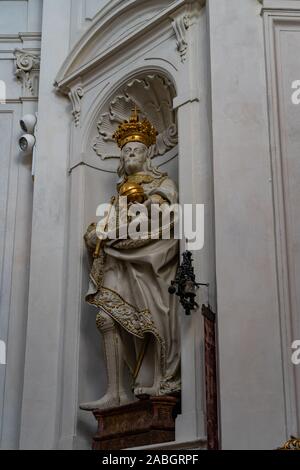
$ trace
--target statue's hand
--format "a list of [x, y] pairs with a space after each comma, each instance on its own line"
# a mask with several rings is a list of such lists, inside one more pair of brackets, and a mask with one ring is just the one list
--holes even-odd
[[155, 204], [160, 205], [166, 202], [164, 198], [157, 194], [153, 194], [148, 197], [148, 198], [144, 203], [144, 204], [146, 207], [150, 207], [150, 206]]
[[91, 223], [88, 227], [86, 232], [84, 236], [84, 239], [87, 247], [89, 251], [94, 251], [95, 248], [97, 243], [98, 238], [96, 232], [96, 223]]

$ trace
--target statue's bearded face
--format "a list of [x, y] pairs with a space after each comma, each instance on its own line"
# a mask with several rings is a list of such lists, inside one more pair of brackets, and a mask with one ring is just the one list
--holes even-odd
[[140, 142], [128, 142], [122, 149], [122, 156], [124, 164], [124, 168], [127, 175], [130, 175], [144, 170], [147, 161], [148, 149], [146, 145]]

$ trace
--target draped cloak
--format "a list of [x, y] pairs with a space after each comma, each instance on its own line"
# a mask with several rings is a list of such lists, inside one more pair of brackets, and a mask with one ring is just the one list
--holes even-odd
[[[90, 276], [89, 290], [86, 296], [87, 302], [103, 310], [129, 334], [141, 339], [145, 339], [145, 334], [149, 333], [154, 336], [159, 353], [162, 376], [159, 393], [163, 395], [180, 390], [180, 344], [176, 297], [169, 294], [168, 287], [175, 278], [178, 262], [178, 240], [173, 238], [153, 240], [112, 240], [104, 244], [100, 257], [94, 260]], [[177, 202], [178, 198], [176, 187], [171, 179], [163, 175], [141, 184], [147, 197], [154, 194], [161, 196], [167, 204], [173, 204]], [[86, 238], [87, 244], [95, 235], [95, 229], [88, 232]], [[125, 343], [125, 359], [128, 363], [133, 351], [126, 351]], [[96, 319], [100, 328], [101, 314]]]

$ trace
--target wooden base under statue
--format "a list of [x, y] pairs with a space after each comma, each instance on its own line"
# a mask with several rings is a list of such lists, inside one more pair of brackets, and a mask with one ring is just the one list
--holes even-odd
[[179, 399], [172, 396], [165, 396], [163, 397], [148, 397], [126, 405], [119, 407], [103, 410], [95, 409], [93, 413], [98, 423], [98, 430], [94, 437], [92, 446], [93, 450], [115, 450], [160, 443], [174, 441], [175, 439], [175, 419], [178, 413], [178, 409]]

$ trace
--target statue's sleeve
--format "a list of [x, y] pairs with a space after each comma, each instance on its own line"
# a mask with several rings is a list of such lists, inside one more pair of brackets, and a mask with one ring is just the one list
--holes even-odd
[[84, 239], [89, 252], [94, 252], [97, 243], [98, 237], [97, 239], [96, 229], [96, 225], [97, 224], [94, 223], [90, 224], [84, 236]]
[[152, 190], [149, 194], [149, 196], [154, 195], [158, 195], [160, 196], [172, 205], [178, 202], [178, 191], [176, 185], [173, 180], [167, 177], [162, 182], [159, 187], [156, 188]]

